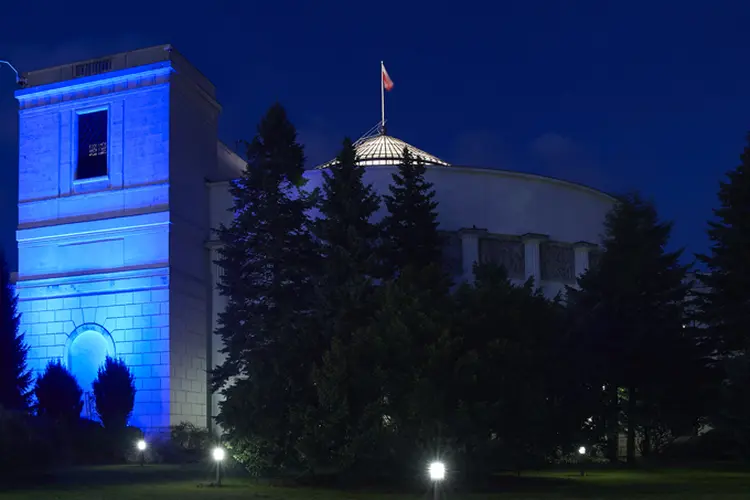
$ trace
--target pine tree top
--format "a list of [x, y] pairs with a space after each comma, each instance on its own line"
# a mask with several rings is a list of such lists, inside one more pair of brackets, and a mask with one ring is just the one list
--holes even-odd
[[408, 267], [420, 268], [433, 265], [441, 265], [443, 240], [438, 231], [438, 204], [435, 200], [435, 192], [432, 184], [425, 179], [427, 168], [421, 160], [413, 158], [409, 151], [404, 147], [403, 159], [396, 172], [392, 174], [392, 181], [389, 187], [390, 194], [383, 196], [388, 212], [383, 221], [382, 225], [386, 247], [385, 255], [386, 265], [393, 273]]
[[748, 143], [740, 156], [740, 164], [726, 174], [726, 179], [720, 182], [718, 193], [719, 206], [713, 210], [715, 220], [709, 221], [708, 234], [711, 244], [708, 254], [697, 255], [698, 260], [706, 265], [707, 273], [701, 274], [700, 279], [708, 290], [701, 294], [702, 304], [700, 321], [711, 327], [712, 337], [722, 352], [738, 349], [750, 349], [750, 339], [747, 334], [747, 326], [750, 322], [750, 134], [748, 134]]
[[319, 267], [317, 247], [310, 232], [311, 222], [308, 215], [315, 202], [316, 193], [309, 194], [302, 190], [305, 157], [303, 148], [297, 141], [297, 133], [282, 106], [275, 104], [259, 122], [256, 136], [247, 144], [247, 165], [241, 176], [231, 187], [234, 217], [230, 225], [220, 227], [217, 232], [221, 245], [217, 262], [223, 271], [219, 287], [220, 293], [228, 298], [227, 309], [220, 315], [218, 332], [222, 337], [227, 360], [214, 374], [214, 388], [221, 387], [230, 377], [246, 372], [252, 365], [259, 350], [276, 348], [291, 340], [309, 310], [309, 296], [314, 274]]
[[320, 205], [320, 211], [323, 218], [318, 221], [318, 236], [325, 246], [347, 248], [354, 258], [359, 259], [365, 258], [365, 254], [372, 252], [370, 246], [378, 236], [376, 226], [370, 221], [379, 208], [379, 198], [372, 186], [364, 182], [365, 168], [357, 164], [356, 153], [352, 141], [348, 138], [343, 141], [342, 149], [338, 156], [338, 164], [323, 174], [324, 180]]

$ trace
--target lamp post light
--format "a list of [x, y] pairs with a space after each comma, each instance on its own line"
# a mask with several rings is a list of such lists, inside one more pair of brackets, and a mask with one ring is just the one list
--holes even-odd
[[578, 450], [578, 451], [580, 458], [580, 476], [584, 476], [585, 474], [584, 465], [585, 467], [585, 457], [586, 451], [587, 451], [585, 446], [580, 446]]
[[212, 452], [212, 456], [216, 464], [216, 486], [221, 486], [221, 464], [225, 457], [225, 450], [220, 447], [215, 447]]
[[437, 500], [439, 497], [439, 483], [445, 479], [446, 469], [445, 464], [439, 461], [435, 461], [430, 463], [428, 467], [428, 472], [430, 479], [433, 483], [433, 492], [434, 500]]
[[145, 461], [145, 451], [147, 447], [147, 444], [145, 440], [142, 439], [137, 441], [136, 446], [139, 452], [140, 464], [142, 466], [144, 465]]

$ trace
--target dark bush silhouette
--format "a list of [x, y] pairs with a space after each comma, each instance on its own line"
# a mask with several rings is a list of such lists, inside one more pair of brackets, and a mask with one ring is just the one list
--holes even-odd
[[52, 466], [61, 458], [46, 427], [40, 423], [38, 418], [21, 411], [9, 411], [0, 409], [0, 490], [5, 486], [10, 486], [40, 477], [49, 472]]
[[78, 423], [83, 405], [82, 398], [83, 393], [76, 379], [58, 360], [49, 362], [43, 374], [36, 379], [34, 393], [37, 400], [36, 407], [37, 414], [68, 426], [72, 426]]
[[99, 369], [97, 378], [93, 383], [96, 411], [101, 420], [102, 424], [106, 430], [117, 432], [125, 429], [133, 410], [136, 391], [133, 375], [123, 360], [114, 359], [108, 356], [104, 365]]
[[4, 255], [0, 254], [0, 407], [10, 410], [28, 411], [30, 404], [30, 388], [32, 381], [32, 376], [27, 367], [26, 360], [29, 347], [25, 344], [23, 332], [19, 332], [20, 316], [17, 309], [18, 299], [10, 279], [10, 274]]

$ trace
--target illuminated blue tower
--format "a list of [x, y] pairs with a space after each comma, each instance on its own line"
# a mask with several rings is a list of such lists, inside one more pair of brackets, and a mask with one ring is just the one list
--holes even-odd
[[[217, 121], [220, 110], [213, 85], [168, 45], [27, 73], [27, 86], [15, 93], [19, 103], [19, 219], [17, 238], [19, 249], [18, 290], [23, 329], [30, 348], [29, 363], [34, 370], [42, 370], [49, 360], [60, 359], [74, 373], [86, 393], [106, 355], [122, 358], [134, 371], [138, 390], [132, 424], [155, 431], [185, 420], [205, 427], [210, 412], [206, 370], [211, 361], [211, 269], [206, 242], [210, 235], [207, 180], [217, 178]], [[89, 400], [84, 411], [91, 412]]]

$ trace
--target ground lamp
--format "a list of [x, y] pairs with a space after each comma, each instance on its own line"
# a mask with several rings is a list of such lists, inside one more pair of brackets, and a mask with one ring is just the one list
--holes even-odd
[[583, 476], [585, 475], [584, 467], [585, 463], [586, 446], [580, 446], [578, 450], [578, 452], [580, 456], [580, 475]]
[[429, 464], [428, 472], [430, 479], [433, 483], [433, 487], [434, 499], [437, 500], [439, 497], [439, 483], [444, 480], [446, 471], [445, 464], [439, 461], [436, 461]]
[[220, 447], [215, 447], [212, 452], [212, 456], [216, 464], [216, 486], [221, 486], [221, 464], [225, 457], [225, 453], [224, 449]]
[[147, 444], [145, 440], [142, 439], [137, 441], [136, 446], [139, 453], [140, 465], [143, 466], [145, 462], [145, 451], [147, 447]]

